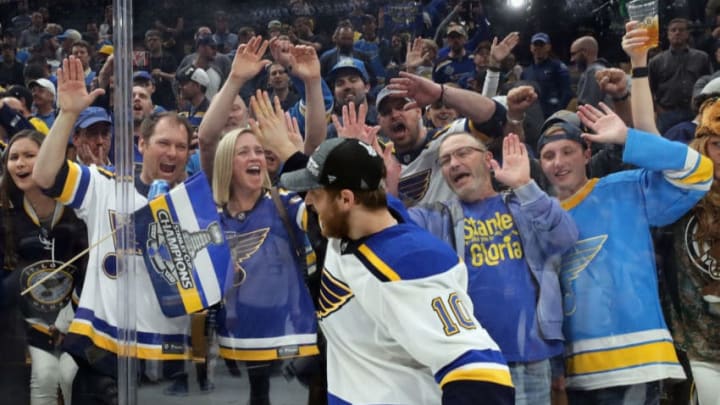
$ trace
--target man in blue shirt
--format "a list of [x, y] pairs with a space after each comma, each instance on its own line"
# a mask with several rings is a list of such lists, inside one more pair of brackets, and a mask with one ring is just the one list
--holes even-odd
[[[562, 329], [563, 314], [559, 280], [557, 274], [561, 255], [575, 244], [578, 234], [574, 222], [557, 201], [544, 193], [530, 177], [530, 162], [525, 145], [513, 133], [503, 140], [502, 168], [484, 144], [468, 133], [450, 134], [441, 141], [437, 160], [444, 178], [455, 194], [454, 198], [446, 202], [410, 208], [409, 213], [413, 221], [453, 246], [468, 268], [468, 294], [473, 301], [474, 315], [498, 344], [508, 363], [516, 391], [516, 404], [550, 404], [551, 380], [551, 358], [561, 355], [564, 349]], [[510, 187], [512, 191], [500, 195], [492, 187], [491, 170], [497, 180]]]
[[438, 61], [432, 75], [433, 81], [440, 84], [451, 82], [458, 83], [467, 76], [472, 76], [475, 71], [475, 65], [472, 56], [465, 48], [465, 44], [467, 41], [467, 35], [465, 30], [462, 25], [457, 24], [453, 24], [448, 27], [446, 37], [450, 50], [447, 57]]
[[552, 48], [549, 35], [545, 33], [540, 32], [533, 35], [531, 42], [531, 50], [534, 62], [529, 66], [523, 70], [521, 79], [536, 82], [540, 88], [539, 99], [545, 119], [558, 110], [566, 108], [572, 97], [572, 91], [570, 87], [570, 78], [567, 66], [559, 60], [551, 57], [551, 52]]

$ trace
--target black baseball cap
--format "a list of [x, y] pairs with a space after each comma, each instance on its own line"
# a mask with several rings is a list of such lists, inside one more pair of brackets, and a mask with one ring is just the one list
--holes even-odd
[[542, 148], [549, 143], [560, 140], [570, 140], [579, 143], [583, 148], [587, 147], [587, 143], [583, 140], [582, 135], [583, 131], [577, 126], [569, 122], [559, 121], [549, 126], [544, 129], [542, 134], [538, 140], [536, 151], [541, 152]]
[[383, 159], [371, 146], [356, 139], [340, 138], [333, 138], [323, 142], [309, 158], [306, 168], [283, 174], [280, 180], [282, 187], [294, 191], [305, 191], [319, 188], [348, 189], [356, 191], [369, 191], [379, 189], [380, 184], [386, 173]]

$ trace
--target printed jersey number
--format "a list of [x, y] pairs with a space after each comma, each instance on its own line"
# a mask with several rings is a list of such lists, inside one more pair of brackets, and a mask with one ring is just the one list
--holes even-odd
[[437, 297], [432, 300], [431, 305], [434, 311], [438, 316], [443, 326], [445, 335], [450, 336], [459, 333], [461, 328], [469, 330], [476, 329], [473, 319], [459, 298], [456, 293], [451, 293], [447, 299], [447, 306], [441, 296]]

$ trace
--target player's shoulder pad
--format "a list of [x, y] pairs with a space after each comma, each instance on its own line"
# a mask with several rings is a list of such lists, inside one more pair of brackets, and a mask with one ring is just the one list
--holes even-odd
[[426, 231], [412, 224], [403, 223], [388, 229], [366, 240], [353, 249], [353, 253], [367, 268], [376, 277], [383, 282], [388, 282], [420, 279], [433, 276], [448, 271], [459, 263], [459, 259], [456, 254], [449, 246]]

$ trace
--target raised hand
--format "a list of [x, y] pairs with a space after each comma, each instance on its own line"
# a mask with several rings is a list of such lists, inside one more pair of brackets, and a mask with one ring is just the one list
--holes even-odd
[[394, 144], [391, 142], [384, 144], [384, 149], [379, 147], [379, 144], [376, 137], [375, 143], [373, 146], [383, 158], [386, 169], [385, 186], [387, 192], [397, 197], [398, 195], [398, 187], [401, 175], [402, 166], [396, 158], [393, 153]]
[[260, 140], [264, 147], [274, 152], [282, 161], [298, 150], [291, 141], [284, 114], [278, 96], [274, 100], [274, 106], [271, 101], [267, 92], [257, 90], [256, 95], [251, 97], [250, 102], [255, 118], [250, 120], [251, 127], [253, 131]]
[[407, 44], [406, 63], [406, 68], [412, 73], [415, 69], [423, 64], [425, 55], [423, 55], [422, 51], [424, 42], [422, 37], [416, 37], [413, 42]]
[[595, 77], [601, 90], [613, 97], [620, 98], [626, 95], [629, 92], [627, 76], [623, 70], [616, 68], [604, 68], [596, 72]]
[[348, 104], [342, 107], [342, 123], [334, 113], [331, 118], [339, 137], [358, 139], [372, 145], [372, 141], [368, 135], [365, 122], [368, 108], [365, 103], [361, 104], [356, 110], [354, 102], [349, 102]]
[[254, 36], [247, 44], [243, 44], [238, 47], [232, 65], [230, 75], [231, 78], [245, 82], [249, 81], [259, 73], [264, 68], [271, 63], [269, 60], [264, 60], [263, 57], [268, 47], [268, 40], [263, 40], [261, 36]]
[[58, 104], [61, 111], [71, 113], [78, 114], [91, 105], [97, 97], [105, 93], [104, 89], [99, 88], [94, 90], [88, 94], [86, 86], [84, 70], [80, 61], [72, 55], [63, 60], [63, 66], [57, 70], [58, 90]]
[[519, 86], [510, 90], [507, 95], [507, 103], [508, 115], [512, 117], [521, 117], [530, 106], [537, 100], [538, 96], [533, 87], [531, 86]]
[[498, 39], [496, 36], [493, 40], [490, 51], [490, 65], [494, 67], [499, 67], [501, 62], [505, 59], [519, 42], [520, 37], [518, 32], [512, 32], [502, 39], [498, 44]]
[[497, 160], [493, 159], [489, 162], [497, 180], [514, 189], [530, 183], [530, 162], [527, 150], [525, 144], [520, 141], [518, 135], [512, 133], [504, 138], [502, 149], [503, 163], [501, 167]]
[[441, 85], [430, 80], [417, 75], [400, 71], [400, 77], [392, 78], [387, 88], [399, 92], [393, 96], [410, 98], [415, 100], [414, 104], [421, 108], [433, 103], [439, 99], [441, 95]]
[[298, 121], [296, 117], [291, 116], [289, 112], [285, 112], [284, 115], [285, 117], [286, 127], [288, 131], [288, 135], [289, 139], [298, 150], [304, 150], [304, 140], [301, 134]]
[[291, 73], [304, 81], [321, 78], [321, 71], [320, 62], [315, 49], [311, 46], [299, 45], [289, 47], [289, 52], [295, 62], [291, 65]]
[[636, 65], [640, 63], [646, 63], [648, 50], [646, 44], [649, 39], [647, 29], [641, 28], [639, 22], [635, 21], [630, 21], [625, 24], [626, 32], [622, 39], [622, 47], [625, 52], [630, 58], [633, 65]]
[[290, 41], [278, 39], [278, 36], [270, 40], [270, 50], [273, 60], [279, 63], [287, 69], [287, 68], [296, 64], [295, 58], [291, 51], [293, 45]]
[[627, 137], [628, 128], [620, 117], [616, 114], [605, 104], [601, 102], [600, 105], [601, 110], [594, 107], [588, 104], [578, 107], [578, 115], [584, 125], [594, 131], [596, 134], [586, 133], [581, 134], [583, 138], [592, 142], [605, 143], [624, 144]]

